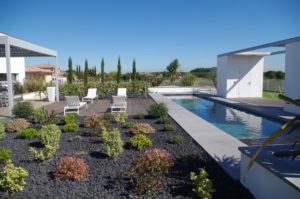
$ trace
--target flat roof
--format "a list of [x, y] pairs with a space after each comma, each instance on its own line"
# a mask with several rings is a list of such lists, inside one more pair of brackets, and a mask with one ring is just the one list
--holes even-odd
[[[218, 55], [218, 57], [233, 55], [241, 53], [246, 53], [244, 52], [251, 53], [248, 51], [252, 51], [265, 48], [274, 47], [285, 47], [286, 44], [300, 41], [300, 36], [298, 37], [296, 37], [279, 41], [269, 43], [252, 47], [247, 48], [230, 52], [225, 53], [221, 54]], [[270, 56], [271, 55], [283, 53], [286, 51], [279, 51], [277, 52], [271, 52]], [[255, 52], [250, 52], [253, 53]]]
[[33, 44], [18, 38], [6, 35], [7, 34], [0, 33], [0, 57], [6, 57], [5, 50], [5, 44], [8, 42], [10, 45], [10, 51], [11, 57], [28, 57], [39, 56], [37, 57], [43, 56], [57, 57], [57, 52], [53, 50], [45, 48], [35, 44]]

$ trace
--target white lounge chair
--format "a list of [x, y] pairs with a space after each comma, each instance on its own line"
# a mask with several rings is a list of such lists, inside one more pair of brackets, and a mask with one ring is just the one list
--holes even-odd
[[65, 98], [67, 102], [67, 106], [64, 107], [64, 116], [67, 113], [74, 112], [78, 114], [79, 116], [79, 109], [83, 106], [85, 106], [87, 110], [87, 107], [88, 109], [87, 102], [80, 102], [79, 97], [77, 96], [65, 96]]
[[118, 96], [125, 96], [126, 99], [127, 96], [127, 89], [125, 88], [118, 88], [117, 95]]
[[[112, 96], [113, 99], [113, 103], [111, 107], [111, 111], [112, 113], [115, 112], [126, 112], [127, 106], [126, 97], [124, 96]], [[114, 110], [117, 109], [119, 110]]]
[[87, 96], [86, 96], [82, 98], [82, 102], [87, 101], [85, 102], [91, 101], [92, 104], [94, 99], [98, 99], [97, 92], [97, 88], [90, 88], [89, 87], [88, 92]]

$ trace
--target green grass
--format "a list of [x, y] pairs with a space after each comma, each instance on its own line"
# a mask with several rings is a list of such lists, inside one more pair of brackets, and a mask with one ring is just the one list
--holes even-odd
[[263, 94], [263, 98], [274, 99], [279, 99], [278, 96], [280, 93], [281, 92], [265, 92], [264, 90]]

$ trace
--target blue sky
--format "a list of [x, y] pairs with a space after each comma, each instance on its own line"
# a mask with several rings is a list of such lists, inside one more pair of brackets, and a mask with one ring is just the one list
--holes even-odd
[[[58, 51], [59, 55], [59, 66], [66, 69], [68, 56], [72, 56], [73, 64], [84, 65], [84, 61], [87, 57], [90, 66], [100, 67], [100, 61], [103, 56], [106, 63], [106, 71], [116, 70], [118, 57], [121, 57], [123, 72], [131, 71], [133, 57], [137, 60], [137, 71], [163, 71], [173, 58], [178, 58], [181, 65], [180, 71], [188, 71], [197, 67], [205, 67], [216, 66], [217, 62], [216, 56], [222, 53], [274, 41], [300, 36], [300, 0], [294, 0], [223, 0], [112, 0], [108, 1], [84, 0], [1, 0], [0, 31], [26, 40]], [[266, 69], [281, 69], [284, 65], [284, 56], [266, 57]], [[54, 58], [31, 58], [26, 60], [27, 65], [39, 63], [54, 63]]]

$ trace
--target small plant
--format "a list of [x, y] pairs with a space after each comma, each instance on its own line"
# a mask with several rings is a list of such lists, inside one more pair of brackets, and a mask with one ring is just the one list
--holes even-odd
[[31, 103], [32, 102], [26, 101], [22, 101], [24, 102], [17, 102], [14, 107], [12, 111], [14, 115], [18, 118], [23, 118], [27, 119], [32, 115], [33, 111], [33, 107]]
[[113, 115], [116, 122], [119, 123], [125, 123], [128, 118], [128, 114], [126, 113], [114, 113]]
[[164, 117], [160, 117], [157, 121], [157, 123], [162, 124], [171, 124], [171, 119], [167, 116], [162, 116]]
[[38, 132], [37, 136], [45, 147], [45, 149], [41, 150], [40, 151], [33, 148], [30, 148], [29, 150], [36, 159], [41, 161], [51, 158], [56, 151], [59, 147], [59, 143], [61, 134], [59, 127], [53, 124], [48, 125], [42, 126], [41, 130]]
[[11, 160], [12, 152], [10, 149], [6, 148], [0, 148], [0, 164], [6, 163]]
[[174, 136], [172, 136], [169, 140], [170, 143], [175, 144], [179, 144], [183, 142], [184, 138], [182, 136], [178, 135]]
[[70, 137], [68, 140], [68, 142], [74, 142], [74, 141], [78, 142], [82, 140], [82, 137], [77, 135], [77, 136]]
[[62, 123], [64, 124], [73, 123], [77, 123], [78, 117], [79, 116], [75, 113], [70, 113], [68, 114], [63, 116], [61, 120]]
[[7, 132], [17, 132], [27, 129], [29, 126], [30, 124], [24, 119], [20, 118], [18, 119], [13, 119], [7, 122], [6, 124], [6, 128]]
[[104, 113], [103, 119], [104, 118], [106, 120], [110, 121], [114, 119], [114, 117], [112, 113]]
[[176, 131], [176, 126], [175, 126], [171, 124], [165, 124], [163, 130], [166, 131]]
[[88, 117], [84, 120], [84, 123], [85, 127], [90, 128], [92, 136], [102, 136], [102, 130], [103, 128], [110, 129], [110, 124], [104, 118], [99, 115], [98, 115], [95, 114]]
[[157, 118], [165, 116], [167, 116], [168, 109], [166, 105], [163, 103], [155, 103], [151, 104], [148, 110], [148, 112], [149, 116], [153, 118]]
[[58, 165], [53, 174], [55, 180], [82, 180], [86, 178], [88, 174], [88, 169], [86, 164], [83, 159], [72, 157], [62, 157], [59, 162]]
[[145, 115], [143, 114], [136, 114], [134, 117], [134, 119], [144, 119], [145, 117]]
[[105, 154], [106, 154], [111, 157], [115, 157], [122, 153], [123, 151], [123, 142], [121, 138], [120, 131], [116, 128], [114, 128], [111, 132], [107, 133], [107, 137], [104, 139], [103, 140], [104, 144], [104, 148]]
[[155, 133], [155, 130], [150, 124], [146, 123], [135, 123], [131, 129], [130, 127], [130, 132], [133, 134], [151, 134]]
[[32, 128], [28, 128], [28, 129], [23, 130], [17, 133], [16, 138], [21, 139], [31, 139], [37, 136], [37, 132], [38, 133], [36, 129]]
[[1, 121], [0, 124], [0, 141], [4, 139], [5, 137], [5, 128], [3, 123]]
[[136, 187], [139, 192], [153, 192], [157, 190], [160, 186], [161, 184], [161, 179], [163, 175], [167, 173], [169, 169], [173, 164], [171, 154], [164, 150], [160, 149], [150, 149], [152, 150], [148, 150], [138, 157], [134, 163], [134, 165], [129, 171], [129, 175], [135, 178], [136, 183]]
[[198, 175], [193, 172], [190, 173], [190, 178], [192, 181], [194, 185], [193, 191], [197, 194], [198, 197], [207, 199], [211, 199], [212, 197], [212, 193], [216, 192], [215, 191], [213, 188], [212, 182], [209, 178], [209, 176], [205, 169], [201, 168], [198, 170], [200, 170], [199, 175]]
[[9, 162], [3, 169], [0, 173], [0, 187], [11, 193], [21, 191], [23, 190], [26, 184], [25, 178], [28, 176], [28, 173], [24, 168], [20, 167], [16, 167], [12, 164], [14, 163]]
[[131, 121], [129, 121], [124, 124], [124, 128], [132, 128], [134, 126], [135, 122]]
[[185, 73], [187, 74], [184, 74], [181, 81], [182, 81], [183, 86], [194, 86], [194, 83], [195, 85], [197, 79], [195, 75], [194, 77], [194, 75], [190, 73]]
[[141, 150], [147, 147], [147, 146], [151, 146], [152, 144], [152, 142], [146, 135], [142, 134], [137, 134], [133, 136], [132, 136], [129, 141], [129, 142], [133, 148], [138, 149], [136, 150]]
[[33, 111], [33, 117], [34, 117], [36, 122], [39, 124], [45, 124], [48, 120], [48, 113], [46, 109], [42, 106], [42, 107], [35, 108]]
[[63, 130], [65, 132], [77, 132], [79, 128], [79, 126], [75, 123], [68, 123], [64, 125]]

